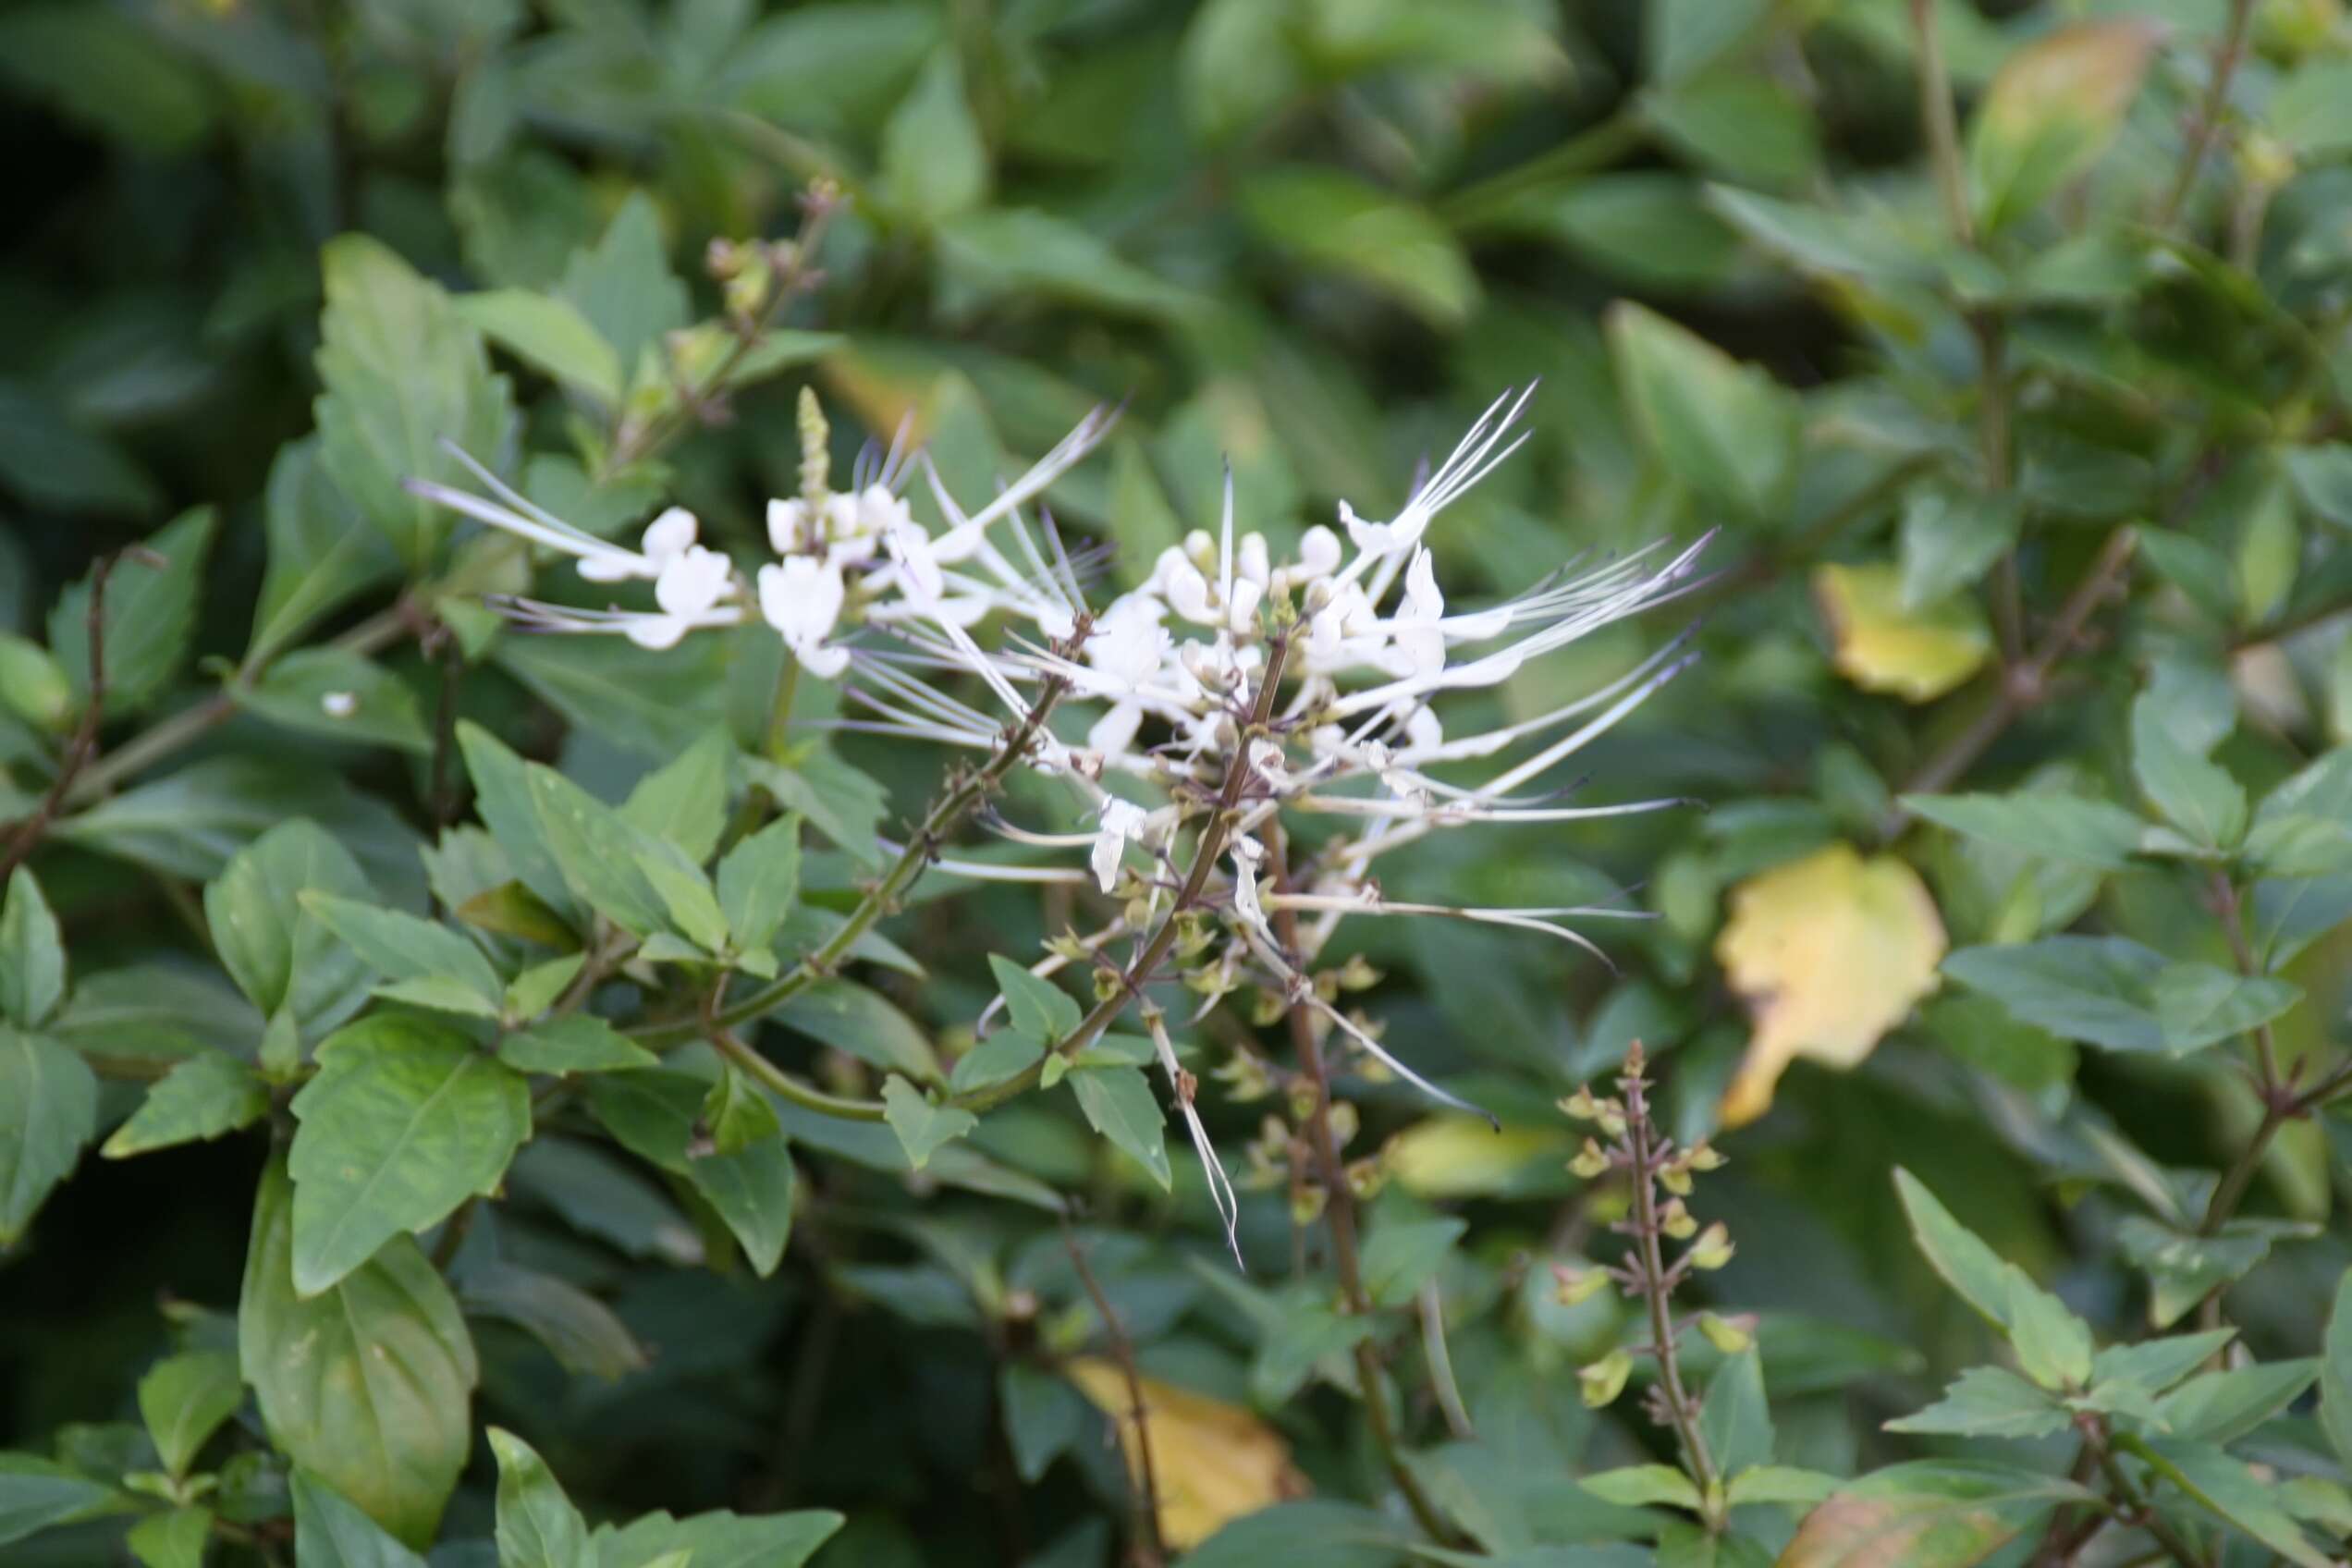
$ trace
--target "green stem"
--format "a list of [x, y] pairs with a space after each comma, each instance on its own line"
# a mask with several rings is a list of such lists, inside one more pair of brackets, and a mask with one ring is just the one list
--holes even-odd
[[2197, 181], [2225, 108], [2229, 88], [2244, 52], [2255, 6], [2252, 0], [2232, 0], [2221, 51], [2216, 58], [2172, 186], [2155, 217], [2153, 227], [2161, 230], [2170, 227]]
[[1914, 32], [1922, 123], [1938, 187], [1954, 236], [1964, 245], [1974, 244], [1974, 232], [1961, 159], [1955, 106], [1934, 16], [1934, 0], [1911, 0], [1910, 8]]
[[886, 1107], [880, 1102], [833, 1096], [810, 1085], [782, 1070], [736, 1035], [723, 1029], [714, 1029], [706, 1037], [717, 1051], [746, 1073], [787, 1101], [823, 1115], [841, 1120], [878, 1122], [886, 1120]]

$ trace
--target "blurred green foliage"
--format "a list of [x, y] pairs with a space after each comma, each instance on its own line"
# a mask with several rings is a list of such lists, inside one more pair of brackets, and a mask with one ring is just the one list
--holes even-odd
[[[0, 260], [0, 827], [14, 878], [0, 931], [1, 1501], [9, 1562], [409, 1563], [440, 1523], [434, 1563], [1101, 1563], [1151, 1551], [1112, 1431], [1130, 1344], [1150, 1392], [1164, 1533], [1181, 1547], [1247, 1508], [1193, 1563], [2016, 1563], [2041, 1545], [2209, 1563], [2324, 1562], [2352, 1529], [2346, 1009], [2352, 891], [2352, 24], [2335, 0], [34, 0], [0, 6], [0, 102], [18, 212]], [[1542, 905], [1624, 890], [1656, 920], [1606, 928], [1612, 970], [1517, 933], [1439, 922], [1350, 925], [1392, 1045], [1503, 1120], [1500, 1134], [1390, 1084], [1350, 1084], [1374, 1310], [1345, 1312], [1325, 1230], [1280, 1182], [1245, 1194], [1237, 1273], [1195, 1165], [1130, 1104], [1024, 1096], [963, 1127], [915, 1090], [968, 1047], [992, 974], [1072, 918], [1066, 897], [926, 882], [845, 972], [766, 1022], [764, 1045], [837, 1095], [890, 1098], [898, 1134], [664, 1067], [584, 1012], [482, 1050], [369, 998], [530, 1019], [564, 992], [586, 913], [645, 896], [566, 875], [621, 839], [534, 851], [533, 802], [778, 798], [814, 830], [760, 851], [800, 894], [772, 940], [788, 960], [819, 947], [938, 785], [938, 756], [848, 741], [758, 771], [778, 649], [761, 628], [666, 651], [513, 634], [480, 601], [533, 585], [523, 554], [402, 488], [462, 476], [446, 437], [574, 523], [612, 535], [675, 499], [722, 545], [758, 546], [764, 499], [800, 489], [794, 394], [824, 394], [839, 461], [905, 424], [962, 492], [983, 494], [1105, 399], [1126, 405], [1108, 447], [1053, 493], [1064, 527], [1112, 544], [1111, 588], [1215, 513], [1227, 461], [1244, 521], [1284, 545], [1345, 498], [1378, 517], [1501, 389], [1540, 376], [1529, 445], [1430, 533], [1451, 585], [1501, 594], [1600, 554], [1712, 531], [1711, 579], [1682, 609], [1602, 631], [1480, 700], [1515, 718], [1614, 679], [1695, 621], [1699, 663], [1588, 751], [1591, 799], [1693, 796], [1710, 810], [1433, 841], [1399, 873], [1462, 901]], [[1691, 1201], [1738, 1249], [1689, 1293], [1753, 1329], [1754, 1352], [1685, 1344], [1723, 1494], [1635, 1398], [1588, 1411], [1653, 1330], [1611, 1292], [1564, 1305], [1551, 1268], [1619, 1256], [1625, 1184], [1575, 1180], [1560, 1096], [1611, 1080], [1634, 1039], [1648, 1047], [1661, 1134], [1731, 1156]], [[780, 319], [747, 326], [745, 242], [794, 237], [813, 182], [840, 201]], [[396, 1173], [407, 1205], [307, 1261], [298, 1237], [354, 1148]], [[466, 1133], [410, 1163], [335, 1082], [384, 1067]], [[1200, 1106], [1230, 1165], [1282, 1171], [1288, 1096], [1245, 1102], [1207, 1079]], [[289, 1099], [327, 1156], [279, 1158]], [[587, 1086], [535, 1123], [529, 1096], [563, 1072]], [[625, 979], [612, 1018], [661, 1016]], [[698, 783], [697, 741], [734, 737]]]

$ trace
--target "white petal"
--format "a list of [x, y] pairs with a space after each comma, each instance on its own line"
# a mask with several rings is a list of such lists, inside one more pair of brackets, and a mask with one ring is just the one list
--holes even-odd
[[692, 545], [666, 559], [655, 588], [656, 601], [666, 615], [691, 619], [713, 607], [726, 594], [731, 582], [732, 565], [722, 554], [698, 545]]
[[1131, 701], [1115, 704], [1089, 729], [1085, 743], [1088, 750], [1107, 753], [1126, 752], [1136, 734], [1143, 717], [1143, 710], [1139, 704]]
[[787, 556], [805, 550], [811, 542], [810, 513], [805, 502], [797, 498], [771, 498], [766, 508], [766, 529], [771, 546], [778, 556]]
[[653, 650], [668, 649], [676, 645], [691, 627], [691, 621], [686, 617], [647, 615], [631, 618], [621, 623], [621, 629], [630, 641], [639, 646]]
[[647, 528], [643, 538], [643, 553], [658, 566], [694, 545], [698, 531], [697, 520], [692, 513], [680, 507], [672, 506], [661, 512]]
[[1298, 557], [1300, 565], [1313, 577], [1321, 577], [1336, 570], [1341, 562], [1341, 547], [1338, 535], [1329, 528], [1319, 524], [1307, 529], [1301, 538]]

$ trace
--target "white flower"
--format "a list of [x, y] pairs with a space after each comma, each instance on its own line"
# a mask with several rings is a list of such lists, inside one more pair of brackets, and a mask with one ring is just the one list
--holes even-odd
[[1142, 838], [1150, 815], [1141, 807], [1113, 795], [1105, 797], [1099, 815], [1100, 826], [1090, 851], [1090, 865], [1101, 891], [1109, 894], [1114, 887], [1126, 842]]
[[823, 679], [838, 675], [849, 661], [847, 649], [824, 644], [837, 624], [847, 595], [840, 563], [805, 556], [798, 556], [761, 568], [757, 581], [762, 617], [780, 634], [802, 668]]
[[1435, 581], [1432, 556], [1424, 548], [1415, 550], [1405, 575], [1406, 585], [1403, 598], [1394, 619], [1391, 632], [1396, 647], [1404, 658], [1403, 673], [1423, 676], [1434, 675], [1444, 668], [1446, 661], [1446, 639], [1439, 624], [1444, 616], [1444, 599]]
[[770, 545], [777, 555], [784, 557], [810, 551], [817, 542], [811, 509], [805, 501], [798, 498], [772, 498], [767, 504], [766, 521]]
[[658, 579], [669, 562], [694, 546], [699, 526], [693, 513], [674, 505], [663, 510], [643, 533], [640, 553], [633, 555], [619, 551], [584, 556], [577, 567], [582, 577], [594, 582], [614, 582], [633, 579]]

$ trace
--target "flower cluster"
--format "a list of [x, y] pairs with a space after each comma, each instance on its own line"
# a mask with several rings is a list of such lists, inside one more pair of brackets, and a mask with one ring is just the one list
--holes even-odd
[[[820, 420], [804, 410], [805, 493], [770, 505], [767, 540], [779, 558], [758, 569], [755, 592], [726, 558], [696, 542], [694, 519], [675, 508], [657, 518], [633, 553], [570, 529], [477, 470], [498, 501], [420, 485], [453, 508], [576, 557], [583, 577], [652, 581], [656, 611], [588, 611], [516, 601], [512, 613], [547, 631], [619, 631], [652, 647], [699, 627], [765, 619], [812, 674], [841, 678], [853, 728], [993, 753], [1016, 730], [1031, 737], [1023, 764], [1066, 785], [1083, 826], [1052, 831], [990, 817], [993, 829], [1018, 843], [1084, 851], [1084, 868], [939, 862], [962, 876], [1090, 882], [1120, 909], [1099, 930], [1056, 944], [1035, 972], [1092, 966], [1107, 998], [1179, 977], [1209, 1006], [1246, 985], [1311, 1013], [1313, 1027], [1442, 1099], [1461, 1105], [1386, 1049], [1372, 1021], [1339, 1006], [1339, 976], [1314, 968], [1337, 925], [1352, 916], [1439, 916], [1528, 930], [1599, 952], [1573, 922], [1634, 916], [1615, 906], [1472, 907], [1390, 899], [1372, 874], [1378, 859], [1432, 833], [1467, 825], [1554, 823], [1660, 810], [1677, 800], [1568, 805], [1546, 779], [1689, 662], [1678, 638], [1617, 680], [1547, 712], [1472, 733], [1450, 733], [1435, 704], [1447, 692], [1498, 685], [1541, 655], [1689, 590], [1703, 541], [1676, 554], [1653, 548], [1553, 577], [1500, 603], [1466, 611], [1448, 604], [1426, 535], [1445, 509], [1518, 447], [1526, 392], [1494, 403], [1390, 520], [1369, 521], [1345, 504], [1280, 559], [1264, 533], [1238, 528], [1229, 474], [1220, 528], [1166, 549], [1142, 584], [1097, 609], [1048, 519], [1042, 545], [1021, 508], [1097, 442], [1109, 422], [1098, 412], [986, 506], [966, 511], [927, 464], [895, 447], [839, 495], [825, 489]], [[1205, 1163], [1216, 1169], [1157, 1005], [1143, 1009]], [[936, 535], [914, 521], [900, 491], [921, 471], [948, 526]], [[1319, 817], [1312, 854], [1292, 854], [1289, 827]], [[1059, 701], [1063, 727], [1025, 723]]]

